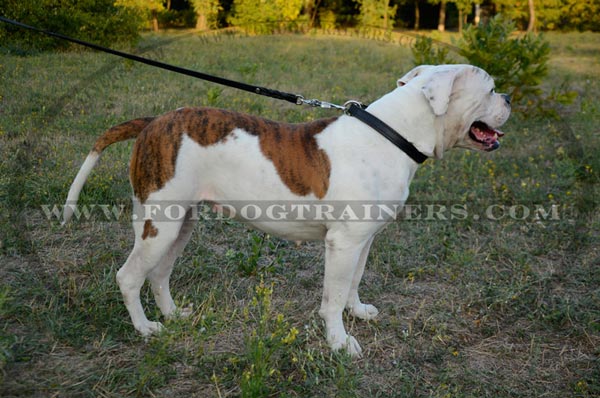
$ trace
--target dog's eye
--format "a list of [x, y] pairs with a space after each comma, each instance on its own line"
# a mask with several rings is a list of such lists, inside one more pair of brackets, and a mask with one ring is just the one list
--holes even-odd
[[495, 88], [493, 88], [490, 90], [490, 94], [494, 94], [495, 92]]

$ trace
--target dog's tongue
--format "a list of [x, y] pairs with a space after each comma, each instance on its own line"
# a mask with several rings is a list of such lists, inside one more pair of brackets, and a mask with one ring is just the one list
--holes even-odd
[[471, 133], [475, 139], [483, 144], [493, 147], [499, 146], [498, 138], [499, 138], [505, 135], [502, 131], [494, 129], [482, 122], [475, 122], [471, 127]]

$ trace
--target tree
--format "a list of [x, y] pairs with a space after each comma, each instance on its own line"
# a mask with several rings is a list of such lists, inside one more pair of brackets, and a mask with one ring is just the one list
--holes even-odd
[[414, 18], [415, 16], [414, 28], [415, 30], [419, 30], [420, 24], [420, 10], [419, 6], [420, 0], [415, 0], [413, 1], [414, 5]]
[[241, 26], [253, 32], [271, 32], [278, 26], [288, 26], [298, 20], [305, 0], [274, 0], [270, 1], [260, 0], [233, 0], [232, 14], [229, 19], [229, 22], [237, 26]]
[[204, 30], [216, 28], [218, 24], [218, 16], [219, 12], [223, 10], [222, 6], [220, 4], [219, 0], [191, 0], [192, 6], [197, 17], [196, 22], [196, 29], [200, 30]]
[[429, 0], [429, 4], [430, 3], [435, 5], [438, 4], [440, 5], [438, 21], [438, 31], [442, 31], [441, 32], [445, 31], [445, 27], [446, 11], [447, 0]]
[[523, 30], [537, 29], [550, 30], [557, 29], [600, 30], [600, 0], [591, 0], [587, 1], [575, 0], [531, 0], [525, 1], [503, 0], [494, 0], [495, 5], [498, 12], [516, 22], [519, 29]]
[[467, 59], [469, 63], [483, 68], [494, 77], [498, 91], [508, 92], [516, 103], [525, 97], [537, 96], [541, 94], [540, 84], [547, 74], [550, 46], [541, 36], [530, 33], [518, 36], [514, 35], [515, 24], [498, 14], [485, 25], [471, 26], [464, 31], [458, 45], [460, 49], [459, 54]]
[[[118, 42], [123, 43], [133, 43], [139, 37], [138, 32], [143, 22], [143, 17], [133, 10], [115, 5], [115, 0], [84, 0], [72, 1], [50, 0], [1, 0], [0, 5], [0, 15], [34, 26], [103, 45], [113, 45]], [[41, 50], [62, 49], [68, 48], [71, 44], [36, 33], [0, 24], [0, 45], [6, 49], [24, 54]]]
[[515, 22], [519, 28], [523, 28], [523, 22], [527, 16], [527, 12], [523, 6], [525, 2], [516, 2], [513, 0], [494, 0], [497, 12], [507, 18]]
[[560, 18], [559, 27], [570, 29], [600, 31], [600, 0], [590, 0], [586, 1], [576, 0], [562, 0], [559, 12]]
[[466, 23], [467, 18], [469, 14], [471, 14], [474, 4], [479, 4], [481, 0], [451, 0], [456, 5], [458, 12], [458, 28], [459, 32], [462, 32], [463, 27]]
[[364, 27], [376, 27], [386, 29], [392, 29], [394, 24], [394, 19], [397, 9], [397, 5], [390, 6], [390, 0], [357, 0], [360, 5], [359, 26]]
[[145, 13], [151, 16], [152, 24], [152, 28], [155, 32], [159, 30], [158, 21], [158, 13], [164, 10], [164, 8], [162, 0], [116, 0], [115, 5], [131, 9], [138, 13]]
[[535, 30], [535, 11], [534, 0], [528, 0], [529, 16], [529, 21], [527, 29], [528, 32], [531, 32]]
[[[494, 77], [497, 91], [510, 93], [513, 103], [527, 107], [545, 100], [540, 86], [548, 71], [548, 63], [550, 51], [549, 43], [540, 35], [529, 33], [515, 36], [515, 23], [497, 14], [485, 24], [471, 25], [464, 30], [459, 41], [455, 43], [459, 49], [459, 54], [470, 64], [481, 67]], [[415, 65], [424, 64], [441, 64], [454, 63], [457, 61], [448, 56], [448, 49], [440, 46], [434, 47], [431, 37], [419, 36], [412, 47]], [[564, 93], [554, 97], [559, 100], [569, 102], [573, 97], [573, 93]]]
[[475, 25], [479, 25], [481, 18], [481, 8], [479, 3], [476, 3], [475, 6], [474, 19], [473, 24]]

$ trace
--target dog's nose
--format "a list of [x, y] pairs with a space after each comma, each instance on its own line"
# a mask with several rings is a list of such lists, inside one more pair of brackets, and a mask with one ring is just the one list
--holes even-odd
[[510, 95], [506, 94], [502, 94], [502, 96], [507, 104], [507, 105], [511, 105], [511, 99]]

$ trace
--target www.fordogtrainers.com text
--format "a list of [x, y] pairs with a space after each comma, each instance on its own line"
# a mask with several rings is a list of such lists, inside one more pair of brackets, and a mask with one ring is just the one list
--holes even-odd
[[158, 221], [176, 221], [186, 217], [197, 220], [229, 220], [233, 219], [262, 222], [337, 222], [377, 222], [394, 220], [405, 221], [444, 221], [479, 220], [496, 221], [505, 220], [528, 221], [556, 221], [573, 219], [573, 213], [571, 209], [552, 204], [500, 204], [472, 205], [465, 203], [409, 203], [367, 202], [355, 201], [349, 202], [337, 201], [333, 202], [315, 201], [296, 202], [244, 201], [214, 203], [151, 202], [131, 207], [127, 204], [90, 204], [42, 205], [41, 210], [47, 220], [61, 221], [65, 206], [70, 206], [74, 209], [73, 218], [78, 221], [120, 221], [129, 219], [135, 221], [151, 220]]

